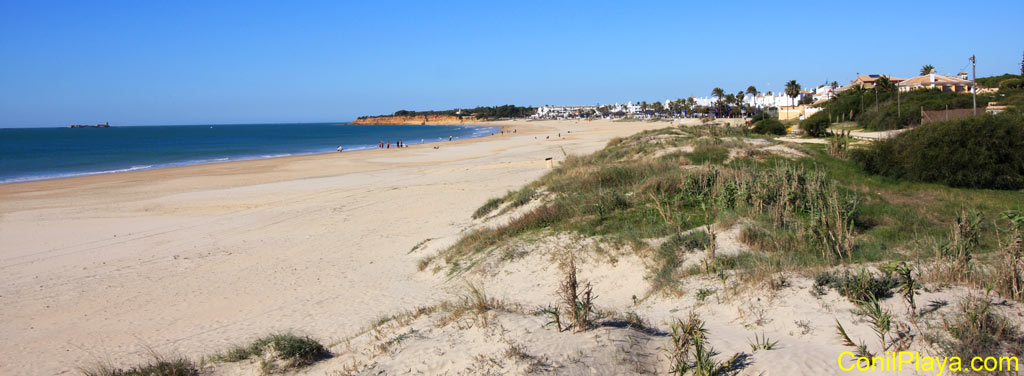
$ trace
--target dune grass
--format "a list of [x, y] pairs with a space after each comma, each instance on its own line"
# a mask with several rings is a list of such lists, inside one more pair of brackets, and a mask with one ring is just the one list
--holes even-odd
[[330, 352], [320, 343], [309, 337], [285, 333], [269, 335], [258, 339], [248, 345], [235, 347], [218, 356], [213, 358], [218, 361], [235, 362], [250, 359], [258, 358], [271, 351], [280, 359], [290, 361], [292, 367], [300, 367], [311, 364], [319, 360], [330, 356]]
[[974, 297], [968, 297], [959, 302], [955, 313], [943, 319], [944, 338], [936, 340], [943, 354], [951, 357], [955, 356], [965, 359], [971, 359], [975, 357], [1003, 356], [1007, 355], [1016, 356], [1024, 356], [1024, 339], [1019, 328], [996, 310], [992, 303], [985, 299]]
[[492, 212], [499, 206], [503, 203], [503, 198], [492, 198], [474, 212], [472, 216], [473, 219], [478, 219], [484, 217]]
[[200, 373], [197, 365], [186, 358], [166, 358], [158, 356], [154, 356], [152, 361], [148, 364], [134, 366], [126, 369], [105, 365], [82, 370], [82, 374], [86, 376], [198, 376]]
[[[1002, 213], [1024, 207], [1024, 192], [952, 188], [936, 184], [909, 182], [864, 173], [855, 163], [828, 155], [824, 145], [791, 145], [808, 156], [794, 159], [763, 152], [728, 160], [730, 148], [757, 149], [741, 140], [752, 137], [745, 130], [714, 127], [671, 127], [611, 140], [604, 149], [587, 156], [571, 156], [547, 175], [502, 198], [502, 203], [526, 196], [524, 192], [546, 191], [542, 203], [503, 226], [472, 231], [449, 248], [438, 254], [447, 264], [472, 265], [470, 261], [511, 239], [529, 234], [563, 232], [601, 238], [604, 242], [627, 244], [652, 261], [651, 278], [658, 289], [669, 288], [687, 275], [701, 270], [678, 271], [683, 251], [678, 239], [685, 231], [723, 221], [742, 222], [740, 240], [758, 252], [716, 258], [717, 270], [734, 269], [742, 280], [762, 280], [782, 271], [794, 271], [813, 278], [819, 271], [845, 265], [886, 262], [932, 263], [944, 260], [941, 249], [950, 242], [951, 228], [963, 212], [978, 212], [977, 242], [971, 263], [978, 266], [970, 277], [946, 283], [980, 284], [988, 267], [1001, 255], [997, 230], [1006, 226]], [[652, 157], [659, 149], [694, 147], [691, 153], [674, 152]], [[669, 237], [665, 248], [650, 247], [647, 240]], [[828, 284], [837, 290], [850, 291], [856, 287]], [[452, 274], [465, 269], [448, 268]]]

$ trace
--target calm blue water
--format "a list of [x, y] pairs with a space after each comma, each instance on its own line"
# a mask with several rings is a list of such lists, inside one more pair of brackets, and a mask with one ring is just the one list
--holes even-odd
[[329, 152], [336, 152], [337, 146], [344, 146], [345, 151], [372, 149], [381, 141], [395, 142], [400, 140], [411, 145], [426, 142], [447, 141], [449, 135], [457, 139], [485, 136], [498, 131], [497, 127], [391, 125], [356, 126], [332, 123], [302, 124], [199, 125], [179, 126], [142, 126], [74, 129], [60, 128], [0, 129], [0, 184], [36, 180], [230, 161]]

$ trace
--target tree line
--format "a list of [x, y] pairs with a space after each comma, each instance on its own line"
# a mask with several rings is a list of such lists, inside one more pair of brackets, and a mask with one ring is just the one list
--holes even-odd
[[525, 107], [513, 105], [502, 105], [500, 106], [482, 106], [469, 109], [434, 110], [430, 111], [419, 111], [399, 110], [390, 115], [365, 116], [359, 117], [360, 119], [367, 118], [393, 116], [405, 116], [409, 117], [424, 116], [455, 116], [461, 118], [492, 119], [501, 118], [521, 118], [528, 117], [536, 113], [537, 109], [533, 107]]

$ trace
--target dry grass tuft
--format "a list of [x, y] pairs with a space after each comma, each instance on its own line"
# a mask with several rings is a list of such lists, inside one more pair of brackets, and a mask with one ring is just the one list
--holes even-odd
[[597, 298], [593, 293], [590, 283], [580, 283], [577, 277], [577, 270], [575, 261], [575, 257], [571, 256], [569, 260], [564, 281], [560, 284], [559, 295], [565, 310], [568, 314], [568, 327], [573, 329], [574, 332], [580, 332], [589, 329], [592, 325], [592, 321], [591, 317], [594, 310], [593, 300]]

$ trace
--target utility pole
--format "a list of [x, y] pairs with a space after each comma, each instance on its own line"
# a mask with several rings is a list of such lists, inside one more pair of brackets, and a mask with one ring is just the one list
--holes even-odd
[[877, 82], [874, 87], [874, 93], [876, 108], [876, 112], [880, 111], [879, 110], [878, 97], [878, 87]]
[[901, 117], [901, 109], [900, 94], [900, 90], [897, 86], [897, 90], [898, 108], [898, 119], [902, 118]]
[[970, 59], [972, 66], [972, 83], [973, 105], [973, 115], [976, 116], [977, 114], [977, 100], [976, 91], [977, 93], [976, 84], [976, 68], [975, 70], [976, 60], [975, 55], [972, 55]]

